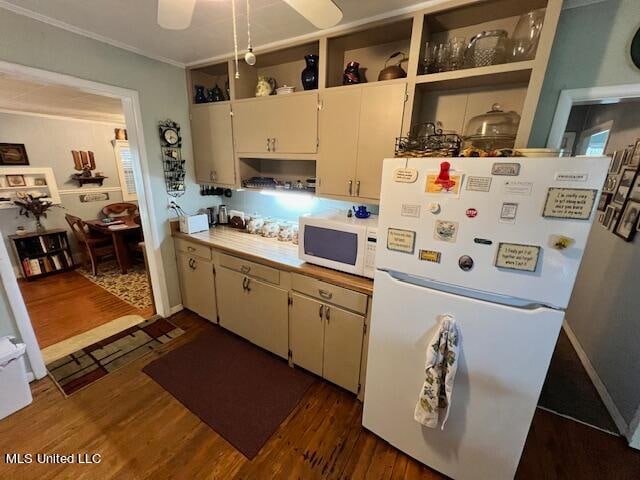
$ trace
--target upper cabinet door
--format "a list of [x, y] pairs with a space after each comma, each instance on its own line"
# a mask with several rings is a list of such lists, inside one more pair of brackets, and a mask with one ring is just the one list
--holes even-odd
[[193, 150], [196, 172], [196, 179], [203, 183], [212, 183], [233, 186], [235, 182], [235, 162], [233, 148], [233, 138], [230, 103], [216, 104], [201, 105], [193, 107], [191, 119]]
[[355, 86], [352, 88], [340, 88], [336, 90], [327, 90], [323, 92], [320, 114], [320, 153], [317, 165], [317, 175], [319, 179], [318, 194], [349, 196], [355, 193], [356, 166], [362, 89]]
[[271, 129], [272, 144], [271, 149], [273, 153], [298, 154], [312, 154], [317, 152], [318, 134], [318, 93], [299, 93], [294, 95], [290, 95], [268, 100]]
[[235, 134], [235, 142], [236, 152], [241, 153], [267, 153], [271, 151], [270, 141], [272, 128], [270, 124], [273, 114], [273, 108], [271, 107], [272, 99], [265, 99], [260, 98], [245, 101], [235, 102], [233, 106], [233, 130]]
[[394, 156], [395, 140], [401, 133], [403, 116], [406, 97], [406, 84], [390, 84], [392, 85], [370, 86], [362, 88], [362, 96], [358, 140], [355, 194], [360, 197], [379, 199], [380, 195], [381, 179], [383, 159]]

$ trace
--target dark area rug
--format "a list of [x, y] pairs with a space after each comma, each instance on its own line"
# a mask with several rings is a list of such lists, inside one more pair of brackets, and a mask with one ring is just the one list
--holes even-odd
[[174, 339], [184, 333], [182, 329], [174, 325], [168, 320], [160, 318], [156, 320], [148, 320], [129, 328], [53, 362], [45, 366], [54, 381], [67, 397], [108, 374]]
[[214, 325], [210, 331], [205, 332], [193, 341], [170, 352], [145, 367], [143, 371], [169, 392], [186, 407], [248, 458], [253, 458], [300, 401], [316, 378], [300, 369], [291, 369], [287, 362]]
[[618, 430], [581, 362], [563, 328], [562, 329], [554, 352], [541, 394], [538, 405], [548, 410], [571, 418], [614, 434], [619, 435]]

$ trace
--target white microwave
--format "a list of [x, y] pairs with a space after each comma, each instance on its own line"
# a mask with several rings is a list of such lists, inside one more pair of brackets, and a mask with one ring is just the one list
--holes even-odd
[[303, 216], [299, 218], [299, 258], [310, 263], [370, 278], [374, 278], [378, 217], [373, 215], [366, 219], [361, 219], [354, 217], [347, 218], [343, 213], [314, 216]]

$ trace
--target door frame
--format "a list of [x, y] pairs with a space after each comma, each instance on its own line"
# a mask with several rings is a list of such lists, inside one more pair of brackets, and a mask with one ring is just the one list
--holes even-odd
[[[587, 104], [605, 104], [618, 103], [621, 99], [640, 98], [640, 83], [628, 84], [562, 90], [559, 98], [554, 117], [547, 141], [547, 147], [556, 149], [560, 148], [571, 110], [574, 105]], [[586, 371], [617, 426], [632, 448], [640, 449], [640, 406], [629, 424], [627, 425], [601, 379], [591, 364], [582, 347], [565, 320], [563, 327], [577, 352]]]
[[[138, 91], [100, 83], [67, 75], [7, 62], [0, 61], [0, 73], [8, 74], [28, 80], [32, 80], [71, 87], [83, 92], [121, 99], [133, 162], [134, 176], [147, 258], [152, 290], [158, 316], [166, 317], [171, 314], [168, 291], [161, 253], [161, 245], [162, 235], [161, 226], [152, 212], [154, 203], [149, 163], [144, 138], [141, 110]], [[37, 379], [46, 376], [46, 369], [24, 300], [20, 291], [5, 242], [0, 240], [0, 278], [6, 291], [10, 310], [13, 314], [21, 339], [26, 345], [26, 350], [33, 376]]]

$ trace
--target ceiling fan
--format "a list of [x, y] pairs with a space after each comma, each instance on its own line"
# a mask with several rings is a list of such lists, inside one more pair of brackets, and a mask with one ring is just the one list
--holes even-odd
[[[342, 18], [342, 12], [335, 4], [332, 0], [283, 0], [316, 27], [320, 29], [328, 28], [336, 25]], [[163, 28], [173, 30], [180, 30], [188, 28], [191, 22], [196, 0], [158, 0], [157, 22]]]

